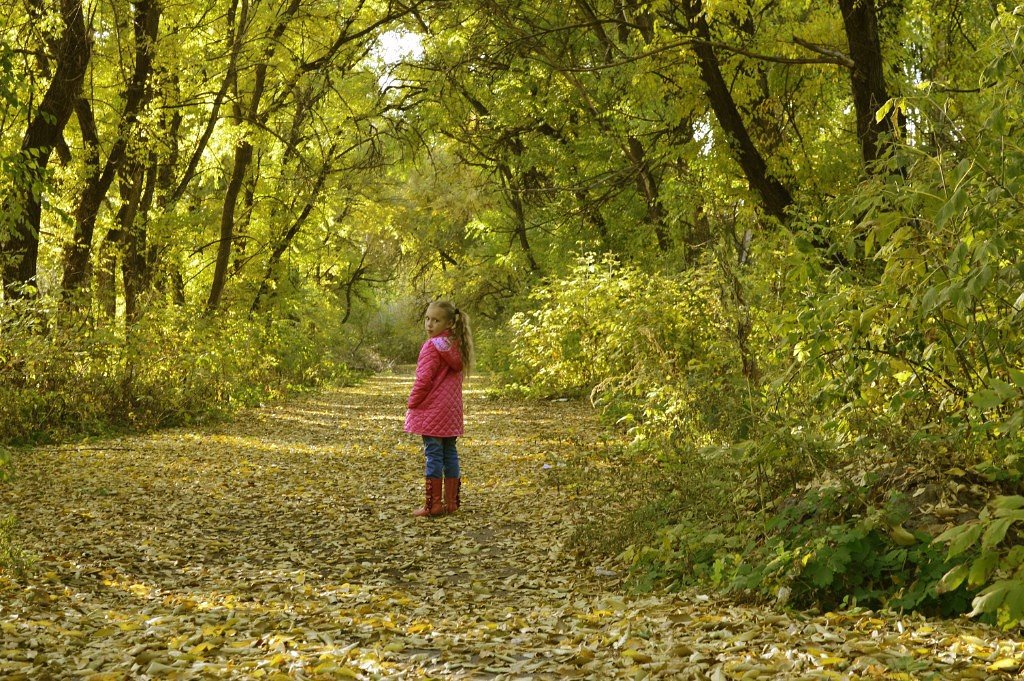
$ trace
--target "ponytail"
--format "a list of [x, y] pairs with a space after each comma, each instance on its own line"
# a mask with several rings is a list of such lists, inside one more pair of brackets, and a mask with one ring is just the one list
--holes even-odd
[[448, 318], [452, 322], [451, 329], [452, 334], [458, 342], [459, 350], [463, 363], [465, 375], [469, 374], [474, 358], [474, 352], [471, 328], [469, 315], [450, 302], [451, 301], [436, 301], [430, 304], [444, 310]]

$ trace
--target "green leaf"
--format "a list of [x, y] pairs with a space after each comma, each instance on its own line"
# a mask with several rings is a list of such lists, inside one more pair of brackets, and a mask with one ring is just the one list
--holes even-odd
[[1004, 398], [996, 390], [990, 389], [983, 389], [974, 393], [970, 398], [971, 403], [983, 410], [987, 410], [995, 408], [999, 406], [1004, 402]]
[[1008, 367], [1007, 372], [1015, 386], [1020, 389], [1024, 389], [1024, 371], [1012, 367]]
[[950, 199], [943, 204], [935, 219], [935, 227], [940, 230], [954, 215], [959, 214], [962, 210], [966, 199], [965, 188], [963, 185], [956, 189]]
[[984, 553], [972, 563], [970, 569], [968, 577], [968, 584], [972, 587], [977, 587], [986, 583], [993, 573], [998, 565], [999, 561], [999, 554], [989, 551]]
[[985, 125], [998, 135], [1005, 135], [1007, 129], [1006, 124], [1005, 107], [998, 105], [989, 117]]
[[1014, 619], [1019, 619], [1024, 612], [1024, 581], [1016, 579], [1005, 579], [997, 581], [983, 591], [972, 601], [973, 609], [969, 615], [973, 617], [982, 614], [995, 614], [1004, 604], [1015, 613]]
[[895, 98], [891, 98], [883, 103], [881, 107], [875, 113], [876, 123], [880, 123], [887, 116], [894, 106]]
[[998, 518], [991, 523], [986, 529], [983, 536], [981, 545], [984, 552], [990, 550], [999, 544], [1005, 537], [1007, 531], [1014, 519], [1012, 518]]
[[1012, 547], [1003, 559], [1003, 566], [1010, 569], [1018, 568], [1024, 561], [1024, 546], [1017, 545]]
[[[1002, 623], [1007, 627], [1019, 624], [1024, 617], [1024, 588], [1017, 588], [1010, 590], [1007, 594], [1004, 602], [1005, 618]], [[1016, 583], [1020, 584], [1019, 579]]]
[[998, 497], [990, 503], [993, 509], [1000, 510], [1016, 510], [1024, 508], [1024, 496], [1016, 495], [1010, 496], [1000, 496]]
[[1005, 600], [1008, 589], [1008, 585], [1007, 580], [1000, 580], [985, 589], [976, 596], [972, 602], [973, 609], [968, 616], [975, 616], [986, 613], [995, 613]]
[[962, 585], [969, 573], [968, 565], [960, 564], [955, 566], [944, 574], [936, 587], [939, 594], [954, 591]]
[[977, 521], [970, 521], [967, 523], [950, 528], [938, 536], [934, 541], [950, 544], [948, 551], [947, 557], [952, 558], [962, 553], [977, 541], [981, 535], [984, 527]]

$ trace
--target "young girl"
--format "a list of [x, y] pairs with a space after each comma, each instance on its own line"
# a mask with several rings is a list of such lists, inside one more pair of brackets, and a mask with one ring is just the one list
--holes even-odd
[[468, 316], [448, 301], [438, 301], [429, 304], [424, 317], [424, 325], [428, 336], [419, 353], [414, 384], [407, 405], [405, 432], [422, 435], [426, 464], [426, 486], [425, 505], [412, 514], [417, 517], [432, 516], [455, 512], [459, 508], [461, 483], [456, 440], [463, 432], [462, 380], [472, 360], [472, 340]]

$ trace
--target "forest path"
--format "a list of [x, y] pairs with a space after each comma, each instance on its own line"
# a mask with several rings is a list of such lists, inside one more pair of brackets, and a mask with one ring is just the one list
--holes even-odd
[[400, 433], [410, 376], [384, 374], [353, 388], [328, 391], [242, 414], [231, 423], [200, 429], [179, 429], [85, 445], [40, 448], [19, 456], [14, 483], [0, 487], [0, 516], [14, 508], [17, 541], [40, 558], [31, 577], [20, 582], [0, 577], [0, 677], [7, 679], [247, 678], [467, 678], [538, 679], [595, 678], [766, 679], [789, 678], [986, 678], [1021, 664], [1019, 643], [964, 621], [940, 623], [866, 613], [808, 617], [728, 604], [694, 594], [630, 598], [607, 572], [582, 567], [562, 548], [596, 492], [568, 489], [544, 477], [561, 469], [543, 467], [602, 447], [590, 413], [573, 403], [530, 403], [487, 400], [476, 382], [467, 387], [467, 436], [459, 441], [464, 477], [464, 508], [455, 516], [416, 520], [409, 514], [422, 500], [422, 460], [417, 439]]

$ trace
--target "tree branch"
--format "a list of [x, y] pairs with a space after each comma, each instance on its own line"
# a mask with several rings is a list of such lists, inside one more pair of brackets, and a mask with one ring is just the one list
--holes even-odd
[[827, 48], [823, 46], [808, 42], [794, 35], [793, 42], [798, 45], [813, 52], [823, 55], [827, 59], [818, 60], [819, 63], [833, 63], [851, 69], [855, 67], [854, 61], [848, 56], [841, 52]]

